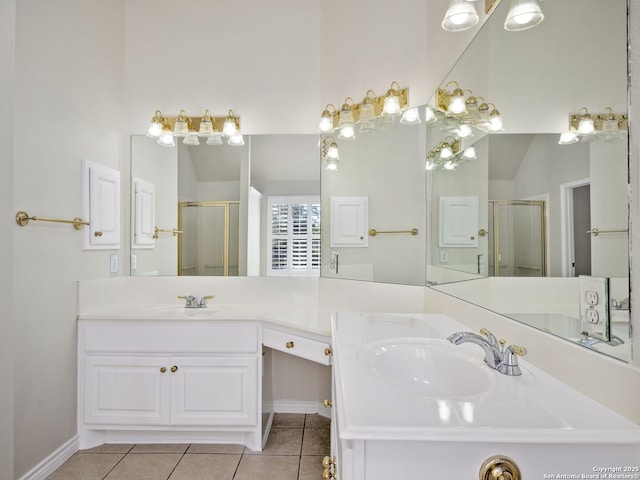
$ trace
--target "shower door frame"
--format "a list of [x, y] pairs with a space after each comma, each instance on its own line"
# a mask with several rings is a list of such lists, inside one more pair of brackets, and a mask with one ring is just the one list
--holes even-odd
[[[239, 212], [240, 201], [191, 201], [187, 202], [179, 202], [178, 207], [178, 230], [183, 231], [183, 221], [182, 212], [184, 207], [224, 207], [224, 221], [225, 229], [224, 233], [223, 260], [223, 276], [229, 276], [229, 248], [230, 242], [229, 238], [230, 232], [230, 205], [238, 205], [238, 214]], [[178, 276], [183, 276], [182, 266], [182, 249], [183, 235], [179, 235], [177, 245], [178, 253]], [[240, 250], [240, 236], [238, 231], [238, 257]]]
[[543, 200], [488, 200], [491, 205], [493, 224], [491, 229], [493, 237], [493, 277], [500, 277], [499, 272], [500, 262], [498, 261], [499, 255], [500, 241], [498, 233], [499, 231], [499, 219], [497, 213], [499, 205], [508, 206], [520, 205], [529, 206], [536, 206], [540, 208], [540, 221], [541, 229], [540, 233], [541, 239], [541, 277], [546, 277], [547, 273], [547, 255], [546, 216], [546, 202]]

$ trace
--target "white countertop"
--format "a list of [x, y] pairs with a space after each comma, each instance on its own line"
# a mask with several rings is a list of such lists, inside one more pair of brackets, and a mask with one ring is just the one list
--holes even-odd
[[187, 309], [181, 304], [120, 305], [79, 314], [77, 320], [190, 320], [213, 321], [236, 320], [254, 320], [263, 322], [267, 326], [285, 329], [291, 329], [324, 337], [331, 337], [331, 327], [329, 318], [320, 318], [317, 306], [313, 305], [247, 304], [219, 304], [211, 303], [205, 308]]
[[[520, 360], [523, 376], [506, 376], [484, 365], [492, 376], [493, 384], [486, 392], [461, 401], [456, 400], [432, 398], [397, 388], [376, 377], [364, 364], [359, 355], [368, 345], [385, 339], [434, 337], [442, 339], [457, 331], [469, 331], [467, 327], [445, 315], [431, 314], [387, 314], [337, 313], [332, 318], [334, 363], [338, 420], [342, 439], [454, 441], [476, 442], [555, 443], [583, 443], [640, 444], [640, 427], [552, 377], [524, 360]], [[484, 353], [479, 346], [467, 343], [457, 347], [479, 361], [483, 361]], [[622, 386], [619, 394], [624, 395], [626, 390]]]

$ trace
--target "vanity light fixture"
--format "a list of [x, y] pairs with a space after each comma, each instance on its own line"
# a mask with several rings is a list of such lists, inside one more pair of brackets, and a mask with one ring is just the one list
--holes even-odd
[[[473, 133], [470, 127], [475, 127], [490, 132], [495, 132], [503, 130], [503, 120], [500, 112], [493, 103], [487, 102], [480, 96], [475, 97], [471, 90], [461, 88], [457, 81], [451, 80], [442, 88], [438, 88], [436, 92], [436, 105], [438, 110], [445, 113], [445, 130], [460, 137]], [[469, 125], [462, 127], [462, 135], [460, 128], [464, 124]]]
[[185, 137], [188, 132], [188, 127], [186, 113], [184, 110], [180, 110], [180, 112], [174, 123], [173, 136], [176, 137]]
[[339, 138], [355, 138], [355, 127], [360, 123], [360, 133], [371, 133], [386, 126], [395, 125], [395, 117], [399, 116], [408, 106], [409, 88], [401, 88], [398, 82], [394, 80], [385, 95], [377, 96], [373, 90], [368, 90], [361, 104], [356, 104], [352, 97], [347, 97], [341, 108], [338, 112], [333, 104], [327, 104], [321, 115], [317, 132], [323, 134], [332, 133], [336, 130], [340, 130]]
[[569, 131], [561, 134], [558, 144], [563, 145], [568, 145], [579, 141], [588, 142], [599, 140], [610, 142], [622, 140], [627, 132], [628, 128], [628, 119], [627, 114], [617, 114], [612, 111], [611, 107], [606, 107], [603, 113], [591, 114], [586, 107], [582, 107], [578, 112], [569, 115]]
[[374, 90], [368, 90], [366, 95], [361, 103], [357, 107], [359, 110], [360, 132], [364, 134], [373, 133], [377, 130], [376, 119], [375, 104], [374, 104], [376, 96]]
[[[158, 109], [155, 113], [148, 128], [147, 135], [158, 139], [158, 143], [165, 146], [175, 146], [175, 138], [182, 138], [185, 145], [194, 146], [200, 144], [199, 137], [207, 138], [207, 145], [223, 145], [223, 136], [227, 138], [228, 144], [233, 146], [244, 145], [244, 140], [240, 130], [240, 120], [230, 109], [227, 116], [213, 117], [207, 109], [202, 117], [189, 117], [183, 108], [176, 117], [165, 117]], [[224, 124], [223, 131], [218, 130], [217, 124]]]
[[452, 171], [462, 164], [468, 162], [477, 158], [475, 147], [470, 146], [461, 151], [461, 140], [457, 138], [448, 137], [427, 154], [425, 167], [427, 171]]
[[391, 85], [386, 94], [384, 98], [383, 103], [382, 115], [398, 115], [401, 110], [400, 95], [401, 97], [400, 86], [397, 81], [393, 81]]
[[157, 143], [160, 145], [173, 147], [175, 144], [173, 134], [171, 127], [166, 118], [163, 118], [162, 131], [158, 139]]
[[330, 133], [334, 132], [334, 120], [338, 114], [334, 105], [329, 103], [322, 112], [321, 117], [318, 128], [318, 133]]
[[450, 0], [449, 6], [442, 21], [441, 25], [444, 30], [454, 32], [468, 30], [477, 24], [479, 20], [479, 17], [471, 0]]
[[338, 170], [339, 158], [339, 153], [337, 144], [333, 138], [330, 136], [323, 139], [321, 145], [321, 154], [324, 159], [326, 163], [325, 167], [327, 170], [334, 171]]
[[347, 97], [344, 102], [341, 108], [339, 118], [338, 126], [340, 129], [339, 138], [344, 139], [355, 139], [355, 115], [354, 113], [355, 103], [352, 97]]
[[162, 113], [157, 109], [151, 121], [147, 132], [147, 136], [155, 138], [159, 138], [162, 133], [163, 127], [163, 118]]
[[537, 0], [511, 0], [510, 10], [507, 15], [504, 25], [505, 30], [510, 31], [519, 31], [528, 29], [534, 27], [542, 22], [544, 18], [543, 12], [538, 4]]

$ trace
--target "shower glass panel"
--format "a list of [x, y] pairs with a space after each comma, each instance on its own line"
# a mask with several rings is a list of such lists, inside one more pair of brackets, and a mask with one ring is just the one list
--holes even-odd
[[185, 276], [237, 276], [239, 263], [239, 201], [222, 201], [220, 202], [183, 202], [179, 204], [179, 229], [183, 232], [178, 242], [178, 274]]
[[546, 241], [545, 218], [545, 201], [540, 201], [508, 200], [510, 201], [489, 201], [489, 260], [490, 272], [494, 276], [538, 277], [546, 276]]

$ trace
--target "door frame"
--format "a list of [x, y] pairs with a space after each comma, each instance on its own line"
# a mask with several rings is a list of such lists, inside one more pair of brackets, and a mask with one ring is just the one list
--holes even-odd
[[568, 182], [560, 185], [561, 219], [561, 235], [562, 257], [562, 273], [563, 277], [571, 277], [575, 276], [575, 267], [573, 264], [575, 257], [574, 239], [575, 235], [573, 224], [574, 217], [573, 190], [576, 188], [592, 184], [589, 177]]

